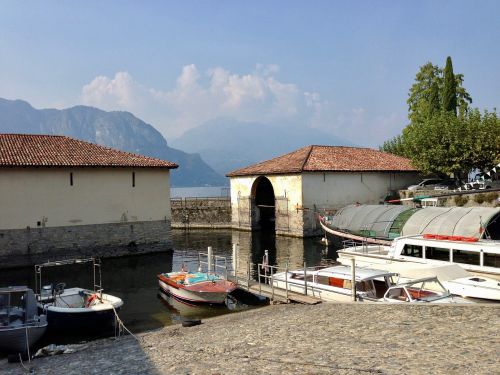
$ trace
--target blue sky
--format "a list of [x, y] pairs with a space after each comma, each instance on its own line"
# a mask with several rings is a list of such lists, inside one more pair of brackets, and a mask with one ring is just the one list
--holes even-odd
[[428, 61], [443, 66], [448, 55], [452, 56], [455, 72], [464, 74], [466, 87], [474, 100], [473, 105], [483, 109], [498, 107], [500, 102], [500, 28], [499, 23], [500, 1], [421, 1], [417, 2], [393, 1], [147, 1], [23, 2], [0, 0], [0, 97], [27, 100], [37, 108], [63, 108], [79, 104], [91, 105], [107, 110], [127, 110], [155, 126], [169, 140], [206, 121], [221, 117], [244, 121], [316, 128], [344, 137], [359, 145], [376, 147], [386, 139], [399, 133], [406, 124], [408, 91], [420, 66]]

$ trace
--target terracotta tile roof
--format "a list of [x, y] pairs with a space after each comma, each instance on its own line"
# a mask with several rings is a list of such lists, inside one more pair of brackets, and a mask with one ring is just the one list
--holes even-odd
[[177, 168], [178, 166], [171, 162], [139, 155], [105, 147], [64, 136], [16, 134], [0, 134], [0, 166], [17, 167], [15, 166], [25, 167], [30, 166], [43, 167], [112, 167], [157, 168]]
[[314, 145], [304, 147], [293, 152], [237, 170], [231, 172], [226, 175], [230, 177], [269, 174], [289, 174], [305, 172], [324, 171], [343, 171], [352, 172], [371, 171], [410, 172], [417, 171], [411, 164], [409, 159], [373, 149], [367, 148], [346, 147], [340, 146], [321, 146]]

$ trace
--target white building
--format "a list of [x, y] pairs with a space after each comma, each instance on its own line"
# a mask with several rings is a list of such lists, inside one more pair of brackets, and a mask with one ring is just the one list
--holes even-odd
[[236, 170], [228, 174], [231, 184], [232, 226], [239, 229], [256, 230], [267, 224], [275, 227], [276, 233], [301, 237], [319, 234], [319, 229], [315, 213], [326, 210], [333, 211], [352, 203], [379, 203], [387, 196], [416, 182], [419, 178], [418, 171], [412, 167], [408, 159], [373, 149], [363, 148], [328, 146], [313, 146], [302, 148], [288, 154], [244, 168]]
[[53, 258], [59, 255], [65, 256], [70, 251], [91, 255], [115, 255], [128, 252], [166, 250], [172, 247], [170, 232], [171, 215], [169, 177], [170, 169], [178, 167], [174, 163], [116, 150], [62, 136], [5, 134], [0, 134], [0, 261], [8, 258], [8, 265], [26, 264], [39, 259]]

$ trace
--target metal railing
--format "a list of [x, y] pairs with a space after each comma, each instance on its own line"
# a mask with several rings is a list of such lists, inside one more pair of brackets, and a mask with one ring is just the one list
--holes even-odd
[[[288, 262], [285, 267], [273, 266], [267, 264], [259, 263], [257, 266], [258, 270], [258, 274], [259, 294], [262, 294], [262, 283], [270, 285], [271, 289], [271, 300], [274, 300], [275, 293], [275, 289], [274, 276], [276, 273], [280, 272], [280, 269], [284, 270], [285, 276], [285, 297], [287, 301], [289, 300], [288, 291], [289, 293], [288, 282]], [[263, 269], [264, 273], [260, 273]], [[263, 278], [264, 282], [261, 281]], [[281, 288], [275, 288], [278, 289], [283, 289]]]

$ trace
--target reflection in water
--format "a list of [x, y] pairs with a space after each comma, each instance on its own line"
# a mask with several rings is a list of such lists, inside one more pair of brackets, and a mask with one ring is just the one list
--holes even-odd
[[[126, 326], [134, 333], [175, 323], [179, 321], [157, 296], [158, 290], [157, 274], [163, 272], [179, 271], [183, 262], [192, 272], [198, 268], [198, 252], [206, 252], [207, 246], [212, 246], [215, 255], [225, 256], [231, 266], [232, 248], [233, 243], [239, 244], [238, 265], [238, 274], [246, 276], [249, 258], [253, 264], [252, 269], [252, 277], [256, 277], [257, 263], [261, 263], [265, 250], [269, 250], [269, 264], [284, 266], [288, 260], [290, 267], [302, 267], [304, 262], [311, 266], [319, 264], [325, 257], [330, 258], [335, 257], [335, 251], [325, 254], [325, 248], [318, 238], [304, 239], [285, 237], [276, 237], [273, 233], [224, 230], [172, 230], [172, 237], [175, 251], [102, 259], [102, 276], [104, 291], [123, 299], [124, 304], [119, 314]], [[65, 282], [68, 287], [79, 286], [92, 288], [93, 276], [91, 264], [50, 268], [43, 272], [43, 284]], [[35, 279], [34, 266], [0, 271], [0, 287], [12, 285], [27, 285], [34, 288]], [[208, 312], [199, 313], [200, 317], [211, 316], [213, 310]]]

